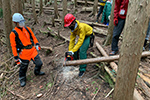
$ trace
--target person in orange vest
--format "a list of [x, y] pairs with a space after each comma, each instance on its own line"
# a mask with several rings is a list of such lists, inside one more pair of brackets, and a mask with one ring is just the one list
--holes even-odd
[[19, 64], [20, 67], [19, 72], [19, 78], [21, 87], [24, 87], [26, 84], [26, 74], [29, 62], [30, 62], [31, 59], [35, 65], [34, 74], [37, 75], [44, 75], [45, 73], [40, 71], [43, 64], [38, 53], [38, 49], [39, 50], [41, 49], [38, 41], [34, 34], [30, 28], [25, 26], [25, 20], [23, 16], [19, 13], [14, 13], [12, 17], [12, 20], [16, 26], [12, 31], [10, 34], [10, 41], [12, 49], [13, 54], [15, 59], [16, 64]]

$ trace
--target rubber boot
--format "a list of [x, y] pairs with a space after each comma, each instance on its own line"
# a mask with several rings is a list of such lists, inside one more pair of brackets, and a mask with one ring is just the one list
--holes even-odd
[[25, 77], [21, 77], [20, 79], [19, 77], [21, 87], [24, 87], [26, 84], [26, 78]]
[[37, 69], [35, 66], [34, 73], [36, 75], [45, 75], [45, 73], [40, 71], [41, 70], [38, 70], [42, 68]]

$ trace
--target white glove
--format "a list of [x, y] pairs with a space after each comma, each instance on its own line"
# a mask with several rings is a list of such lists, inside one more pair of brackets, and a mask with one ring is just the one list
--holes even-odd
[[40, 45], [36, 45], [35, 47], [37, 50], [37, 51], [41, 50], [41, 49]]
[[71, 53], [73, 56], [74, 54], [74, 52], [70, 51], [68, 52]]

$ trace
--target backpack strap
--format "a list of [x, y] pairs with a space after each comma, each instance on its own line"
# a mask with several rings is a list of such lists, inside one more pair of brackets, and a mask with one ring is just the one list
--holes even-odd
[[33, 45], [34, 45], [33, 38], [31, 34], [31, 33], [26, 26], [24, 26], [26, 30], [27, 30], [30, 35], [30, 40], [32, 44]]
[[19, 40], [18, 32], [17, 34], [16, 30], [13, 29], [12, 32], [15, 34], [16, 38], [15, 36], [16, 46], [17, 49], [22, 49], [24, 47], [20, 39]]

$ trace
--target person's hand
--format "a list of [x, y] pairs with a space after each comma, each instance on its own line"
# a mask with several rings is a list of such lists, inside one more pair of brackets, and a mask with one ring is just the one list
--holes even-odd
[[70, 51], [67, 52], [71, 55], [74, 55], [74, 52]]
[[37, 50], [37, 51], [41, 50], [41, 48], [39, 44], [37, 43], [36, 42], [36, 46], [35, 46]]
[[17, 65], [21, 64], [21, 61], [19, 57], [17, 56], [13, 57], [15, 58], [15, 62]]
[[114, 25], [117, 26], [118, 24], [118, 19], [116, 17], [114, 20]]

